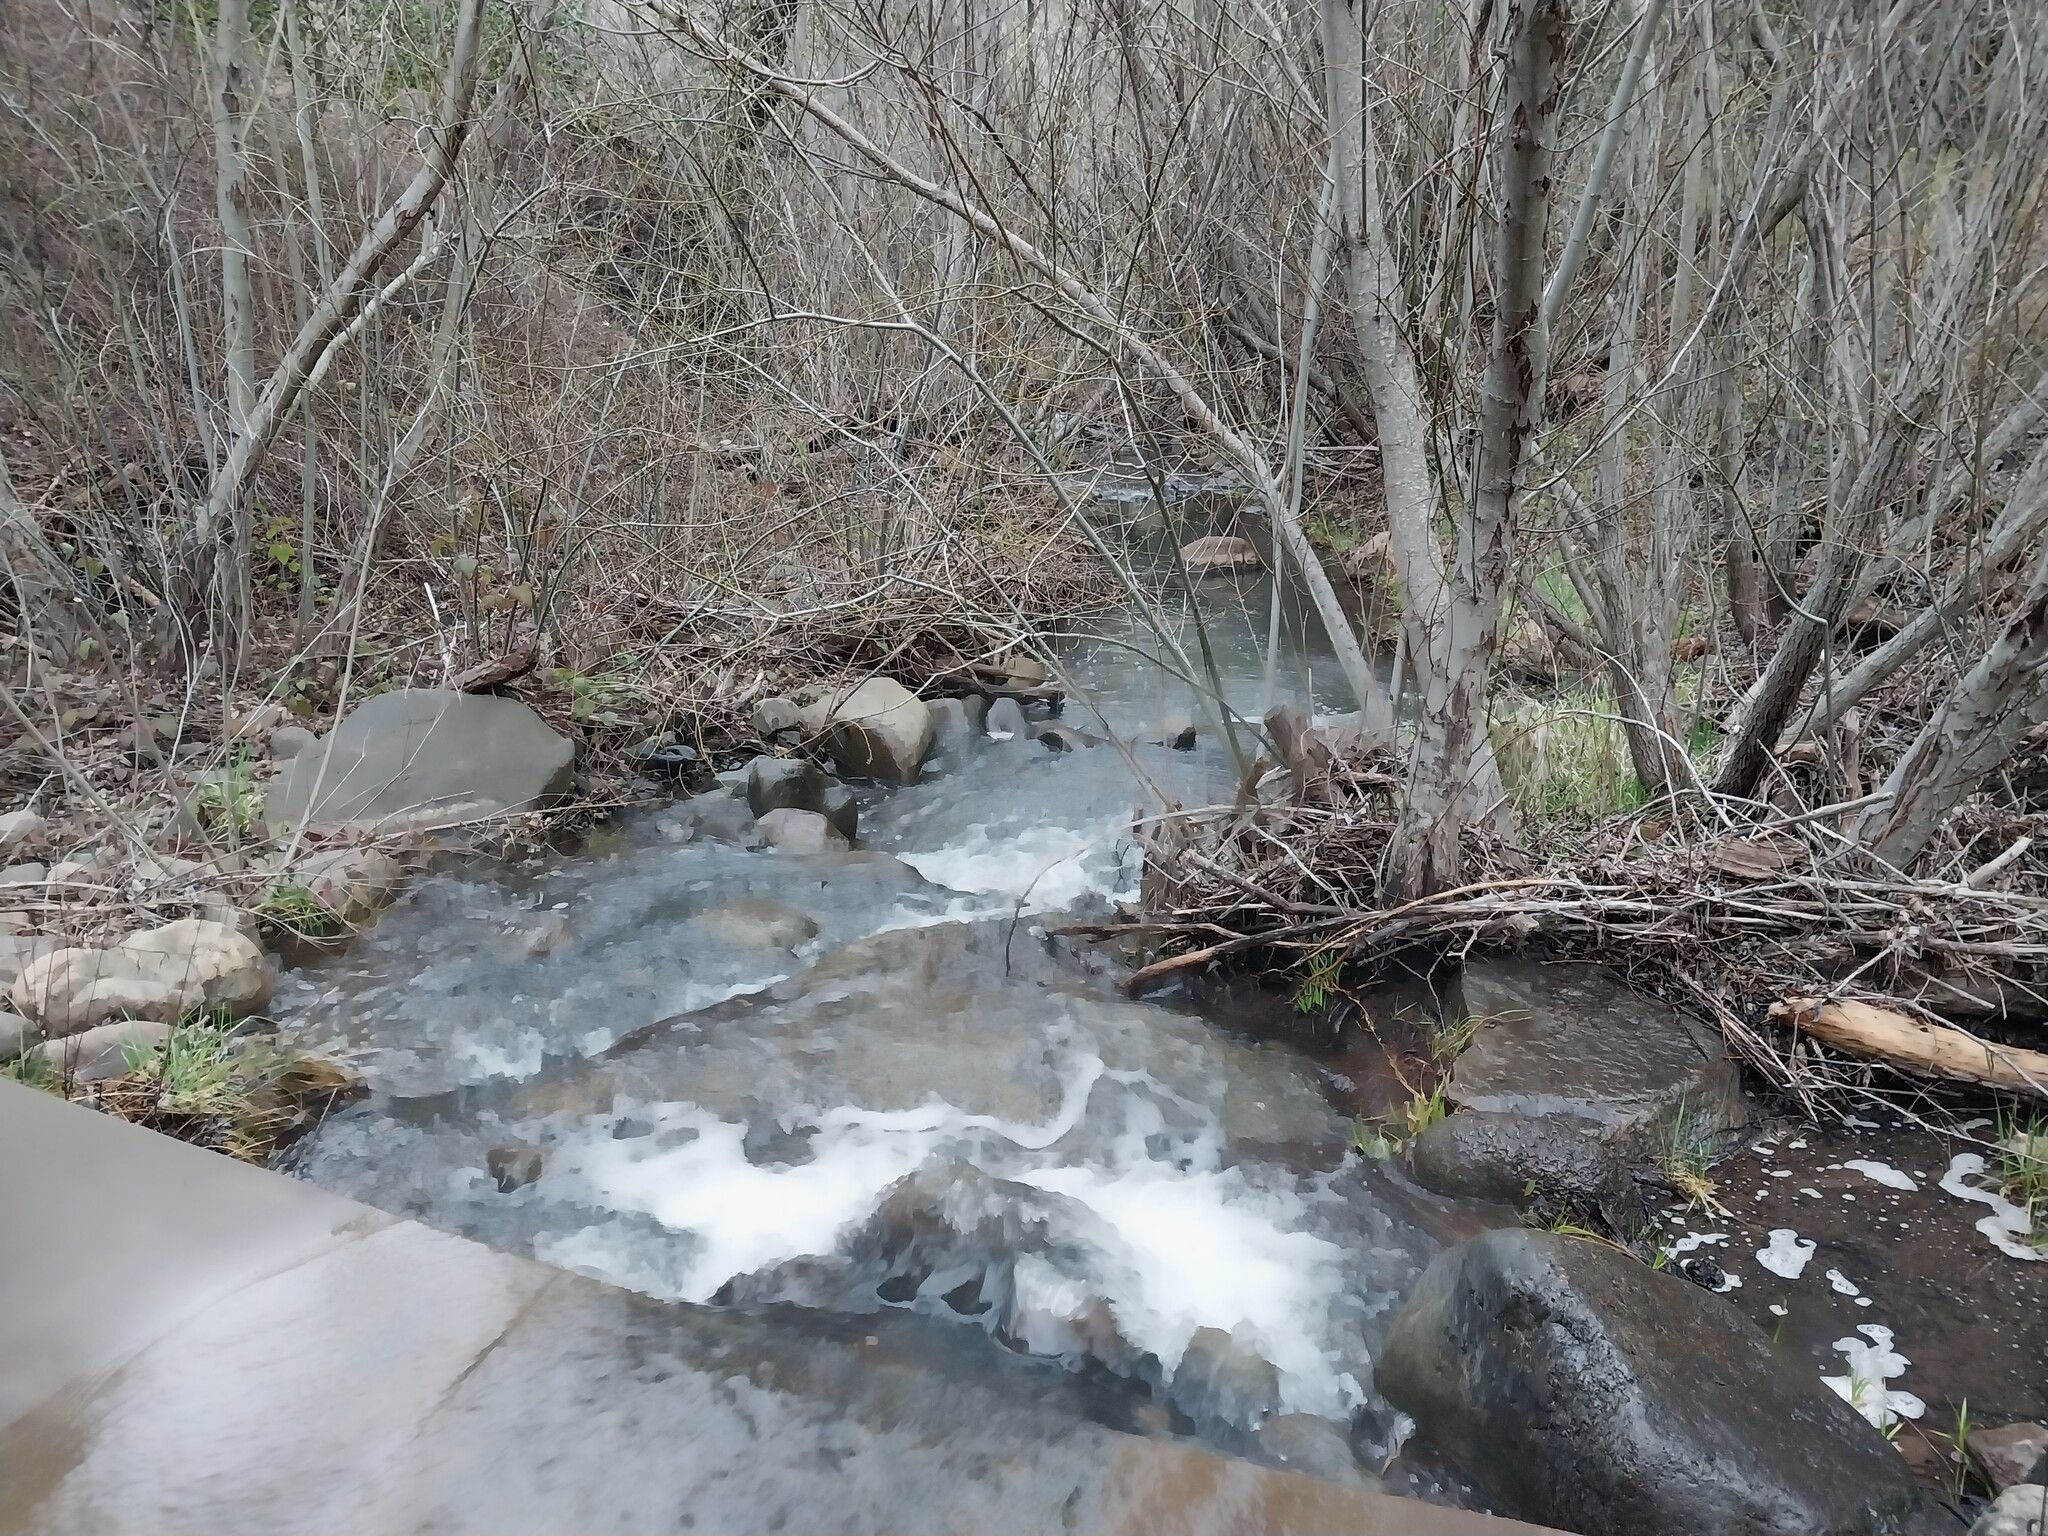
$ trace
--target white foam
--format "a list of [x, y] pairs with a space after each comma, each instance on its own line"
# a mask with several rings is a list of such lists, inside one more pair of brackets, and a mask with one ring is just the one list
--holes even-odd
[[1786, 1279], [1798, 1280], [1817, 1249], [1816, 1241], [1800, 1238], [1793, 1229], [1775, 1229], [1770, 1232], [1768, 1246], [1757, 1251], [1758, 1262], [1766, 1269]]
[[1975, 1223], [1977, 1230], [1988, 1238], [1998, 1250], [2013, 1258], [2029, 1261], [2048, 1261], [2048, 1247], [2024, 1240], [2033, 1235], [2033, 1222], [2028, 1212], [2010, 1201], [1996, 1188], [1980, 1186], [1967, 1181], [1983, 1174], [1986, 1166], [1984, 1158], [1976, 1153], [1962, 1153], [1954, 1156], [1939, 1186], [1944, 1192], [1961, 1199], [1989, 1206], [1993, 1213]]
[[1250, 1341], [1278, 1370], [1284, 1408], [1342, 1418], [1364, 1398], [1327, 1350], [1334, 1308], [1347, 1289], [1343, 1249], [1307, 1231], [1306, 1201], [1291, 1186], [1260, 1188], [1241, 1169], [1220, 1167], [1220, 1140], [1213, 1130], [1174, 1147], [1179, 1161], [1156, 1160], [1147, 1138], [1163, 1124], [1154, 1100], [1135, 1094], [1124, 1108], [1124, 1131], [1102, 1164], [1062, 1161], [1059, 1145], [1079, 1123], [1098, 1082], [1120, 1091], [1143, 1074], [1106, 1074], [1098, 1056], [1083, 1052], [1068, 1062], [1059, 1112], [1043, 1124], [1009, 1122], [937, 1102], [884, 1113], [851, 1106], [795, 1113], [790, 1122], [813, 1126], [809, 1161], [796, 1166], [756, 1166], [745, 1155], [746, 1126], [687, 1104], [635, 1108], [651, 1133], [618, 1141], [602, 1118], [552, 1152], [540, 1185], [543, 1195], [645, 1216], [694, 1240], [672, 1275], [651, 1270], [643, 1253], [622, 1252], [615, 1222], [551, 1240], [543, 1259], [664, 1295], [704, 1302], [729, 1279], [798, 1258], [832, 1253], [842, 1235], [869, 1216], [886, 1190], [935, 1156], [964, 1157], [990, 1173], [1073, 1199], [1103, 1220], [1113, 1241], [1101, 1274], [1075, 1275], [1027, 1253], [1017, 1256], [1013, 1331], [1026, 1348], [1053, 1355], [1083, 1350], [1090, 1313], [1105, 1303], [1125, 1340], [1155, 1356], [1170, 1377], [1196, 1328], [1214, 1327]]
[[1049, 1168], [1024, 1175], [1021, 1181], [1075, 1199], [1105, 1219], [1123, 1242], [1135, 1283], [1131, 1292], [1110, 1297], [1120, 1330], [1127, 1340], [1155, 1355], [1170, 1377], [1196, 1328], [1208, 1325], [1249, 1338], [1280, 1372], [1283, 1409], [1343, 1418], [1352, 1406], [1320, 1341], [1330, 1306], [1342, 1285], [1343, 1250], [1320, 1238], [1291, 1228], [1302, 1219], [1301, 1201], [1291, 1193], [1251, 1191], [1236, 1170], [1183, 1172], [1166, 1164], [1148, 1162], [1120, 1174], [1081, 1166]]
[[924, 852], [903, 851], [897, 855], [927, 880], [960, 892], [1005, 898], [1004, 907], [1020, 904], [1029, 912], [1061, 911], [1090, 896], [1117, 900], [1132, 893], [1137, 868], [1136, 849], [1128, 844], [1128, 820], [1111, 819], [1086, 827], [1068, 827], [1042, 823], [1024, 827], [976, 825], [957, 843], [942, 849]]
[[1837, 1269], [1830, 1268], [1825, 1275], [1835, 1293], [1853, 1297], [1861, 1296], [1860, 1289]]
[[458, 1069], [458, 1080], [465, 1083], [476, 1083], [495, 1077], [522, 1079], [537, 1073], [545, 1060], [546, 1042], [540, 1030], [522, 1027], [505, 1042], [468, 1034], [458, 1035], [451, 1043], [450, 1060]]
[[1889, 1328], [1867, 1323], [1856, 1330], [1866, 1339], [1846, 1338], [1836, 1341], [1832, 1347], [1846, 1356], [1848, 1369], [1843, 1377], [1824, 1377], [1823, 1381], [1878, 1429], [1888, 1428], [1898, 1418], [1917, 1419], [1925, 1412], [1925, 1404], [1914, 1394], [1889, 1389], [1886, 1383], [1902, 1375], [1910, 1361], [1893, 1349], [1894, 1335]]
[[1894, 1189], [1907, 1192], [1917, 1192], [1920, 1186], [1909, 1174], [1878, 1161], [1865, 1159], [1851, 1159], [1841, 1165], [1846, 1169], [1857, 1171], [1873, 1182]]

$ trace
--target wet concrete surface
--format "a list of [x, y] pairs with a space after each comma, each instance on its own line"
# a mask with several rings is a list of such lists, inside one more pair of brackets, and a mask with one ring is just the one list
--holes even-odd
[[1530, 1527], [1354, 1490], [1216, 1455], [1182, 1440], [1138, 1438], [1091, 1418], [1090, 1385], [1004, 1354], [978, 1333], [901, 1315], [843, 1318], [779, 1309], [740, 1311], [666, 1304], [518, 1259], [111, 1120], [9, 1083], [0, 1083], [0, 1166], [44, 1170], [0, 1192], [0, 1533], [238, 1533], [808, 1531], [1352, 1532], [1407, 1536], [1504, 1536]]

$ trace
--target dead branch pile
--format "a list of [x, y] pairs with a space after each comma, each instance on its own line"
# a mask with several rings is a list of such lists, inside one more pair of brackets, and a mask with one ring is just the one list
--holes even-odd
[[[1963, 1019], [2017, 1038], [2048, 1018], [2048, 869], [2026, 857], [2048, 839], [2048, 814], [1994, 813], [2004, 852], [1958, 878], [1908, 875], [1882, 867], [1846, 843], [1826, 816], [1739, 821], [1730, 813], [1684, 822], [1635, 816], [1610, 823], [1568, 846], [1525, 852], [1475, 840], [1465, 850], [1471, 878], [1457, 887], [1393, 905], [1380, 900], [1402, 775], [1391, 755], [1314, 752], [1263, 780], [1270, 801], [1158, 818], [1139, 828], [1147, 856], [1142, 925], [1162, 954], [1128, 979], [1135, 992], [1220, 960], [1255, 958], [1283, 970], [1336, 955], [1363, 968], [1418, 949], [1448, 958], [1521, 947], [1616, 964], [1667, 995], [1685, 998], [1718, 1020], [1733, 1049], [1781, 1085], [1812, 1088], [1827, 1070], [1815, 1041], [1922, 1076], [1970, 1080], [2048, 1097], [2048, 1055], [1966, 1033], [1946, 1021]], [[1980, 846], [1984, 839], [1957, 828], [1955, 845]]]

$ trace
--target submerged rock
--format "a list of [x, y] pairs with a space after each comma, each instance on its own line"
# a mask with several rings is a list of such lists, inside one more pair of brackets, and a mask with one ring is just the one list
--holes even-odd
[[296, 753], [266, 795], [266, 820], [272, 828], [305, 826], [318, 829], [358, 826], [387, 831], [439, 828], [549, 805], [569, 794], [575, 747], [525, 705], [509, 698], [439, 689], [400, 689], [374, 697], [353, 710], [317, 747]]
[[755, 836], [761, 846], [785, 853], [811, 854], [850, 849], [851, 843], [820, 813], [790, 807], [772, 809], [756, 819]]
[[1190, 542], [1180, 549], [1181, 559], [1190, 572], [1198, 574], [1212, 572], [1257, 568], [1263, 563], [1254, 544], [1246, 538], [1228, 535], [1209, 535]]
[[1474, 962], [1462, 978], [1467, 1012], [1477, 1027], [1446, 1083], [1446, 1096], [1457, 1112], [1427, 1128], [1412, 1145], [1417, 1179], [1443, 1194], [1511, 1203], [1539, 1200], [1595, 1207], [1627, 1226], [1637, 1205], [1633, 1175], [1671, 1153], [1691, 1158], [1719, 1151], [1720, 1138], [1747, 1119], [1736, 1070], [1708, 1031], [1694, 1029], [1673, 1007], [1634, 991], [1598, 966], [1511, 961]]
[[1171, 1402], [1199, 1428], [1221, 1426], [1253, 1428], [1278, 1411], [1280, 1400], [1279, 1376], [1274, 1365], [1249, 1343], [1213, 1326], [1196, 1329], [1173, 1376], [1168, 1395]]
[[1592, 1536], [1719, 1536], [1728, 1532], [1809, 1536], [1873, 1536], [1912, 1529], [1917, 1497], [1904, 1461], [1868, 1423], [1801, 1365], [1777, 1355], [1767, 1338], [1729, 1305], [1675, 1276], [1655, 1272], [1611, 1245], [1523, 1229], [1491, 1232], [1435, 1259], [1395, 1321], [1377, 1366], [1378, 1384], [1504, 1513]]
[[796, 909], [756, 898], [742, 898], [716, 910], [702, 914], [692, 921], [707, 934], [727, 943], [747, 947], [793, 949], [815, 937], [820, 930], [816, 921]]
[[515, 1145], [494, 1147], [486, 1153], [486, 1170], [501, 1193], [510, 1194], [538, 1180], [544, 1169], [544, 1153], [540, 1147]]

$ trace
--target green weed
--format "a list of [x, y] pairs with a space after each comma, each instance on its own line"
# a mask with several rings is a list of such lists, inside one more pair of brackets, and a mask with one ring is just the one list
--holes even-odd
[[1573, 689], [1545, 698], [1523, 698], [1506, 706], [1493, 720], [1492, 740], [1512, 810], [1524, 828], [1560, 823], [1583, 825], [1642, 805], [1643, 799], [1612, 697], [1605, 690]]
[[330, 938], [344, 927], [340, 916], [319, 900], [305, 886], [281, 885], [268, 892], [254, 907], [253, 914], [262, 925], [274, 932], [304, 939]]
[[1310, 956], [1307, 974], [1297, 985], [1293, 1002], [1297, 1012], [1306, 1015], [1321, 1012], [1338, 992], [1345, 955], [1343, 949], [1327, 949]]
[[1714, 1159], [1714, 1138], [1707, 1121], [1683, 1098], [1662, 1131], [1658, 1164], [1670, 1186], [1686, 1198], [1689, 1207], [1698, 1206], [1720, 1217], [1729, 1214], [1719, 1200], [1717, 1186], [1710, 1173]]
[[2038, 1115], [2019, 1116], [2000, 1114], [1995, 1169], [2003, 1195], [2030, 1215], [2032, 1231], [2026, 1240], [2036, 1247], [2048, 1246], [2048, 1120]]
[[209, 832], [224, 832], [238, 840], [247, 835], [263, 815], [263, 794], [254, 781], [249, 754], [246, 747], [239, 747], [220, 776], [200, 786], [193, 797], [192, 810], [201, 827]]

